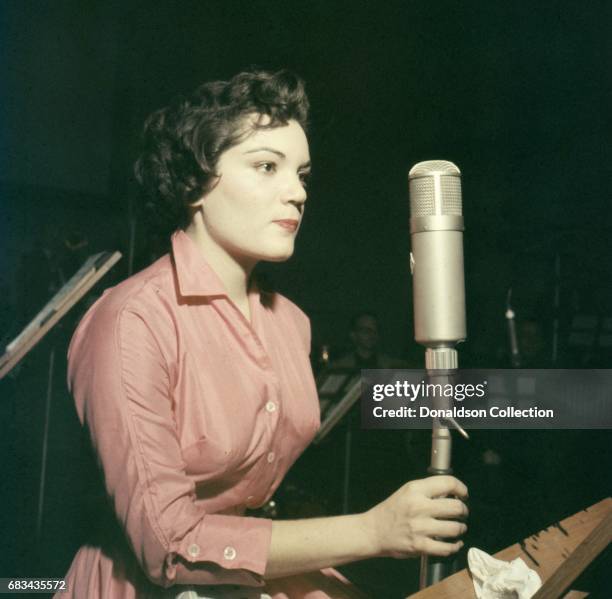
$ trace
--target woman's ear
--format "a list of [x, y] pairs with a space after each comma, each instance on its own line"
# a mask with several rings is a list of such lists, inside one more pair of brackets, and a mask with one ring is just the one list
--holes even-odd
[[190, 211], [192, 215], [202, 210], [205, 204], [207, 197], [211, 191], [215, 189], [219, 182], [221, 176], [216, 176], [211, 180], [209, 181], [206, 187], [201, 196], [197, 199], [193, 201], [188, 204]]
[[203, 211], [206, 197], [205, 193], [203, 196], [187, 205], [188, 215], [189, 222], [193, 224], [195, 220], [200, 220], [204, 218]]
[[203, 196], [189, 204], [190, 207], [197, 210], [198, 209], [202, 207], [203, 207], [205, 200], [205, 195], [203, 195]]

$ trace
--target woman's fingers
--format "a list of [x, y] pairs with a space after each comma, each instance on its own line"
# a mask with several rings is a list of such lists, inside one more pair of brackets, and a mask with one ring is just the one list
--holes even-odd
[[373, 544], [378, 554], [396, 557], [425, 553], [433, 555], [449, 555], [455, 552], [462, 546], [461, 542], [446, 543], [446, 539], [455, 539], [466, 532], [467, 528], [465, 524], [456, 520], [463, 520], [469, 513], [463, 501], [448, 496], [467, 498], [467, 487], [453, 476], [435, 476], [424, 479], [409, 482], [384, 501], [368, 511], [366, 515], [367, 528], [371, 531]]
[[413, 481], [409, 483], [414, 489], [431, 498], [442, 497], [451, 495], [465, 499], [468, 497], [468, 490], [465, 484], [453, 476], [441, 475]]
[[438, 520], [433, 518], [428, 521], [427, 528], [429, 537], [450, 538], [456, 538], [464, 534], [467, 530], [467, 525], [460, 522], [445, 520]]
[[453, 554], [460, 550], [463, 546], [463, 542], [459, 541], [452, 543], [445, 542], [429, 538], [427, 538], [422, 540], [422, 547], [421, 552], [426, 554], [445, 557]]
[[465, 519], [469, 515], [469, 511], [466, 505], [461, 501], [457, 499], [447, 498], [432, 499], [429, 505], [430, 515], [435, 518], [458, 519]]

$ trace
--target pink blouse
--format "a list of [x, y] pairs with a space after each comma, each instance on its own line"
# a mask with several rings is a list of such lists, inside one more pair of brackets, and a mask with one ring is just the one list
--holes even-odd
[[[271, 520], [244, 516], [245, 508], [261, 506], [272, 496], [289, 468], [312, 439], [319, 425], [318, 399], [308, 358], [310, 346], [310, 323], [300, 309], [281, 295], [249, 292], [251, 324], [228, 297], [222, 283], [184, 231], [172, 237], [172, 253], [107, 292], [90, 309], [77, 328], [69, 350], [69, 383], [81, 422], [87, 426], [102, 467], [106, 490], [131, 549], [122, 553], [90, 545], [82, 546], [67, 573], [68, 592], [57, 597], [83, 599], [176, 596], [182, 589], [171, 585], [263, 585], [272, 527]], [[302, 596], [327, 597], [323, 592]]]

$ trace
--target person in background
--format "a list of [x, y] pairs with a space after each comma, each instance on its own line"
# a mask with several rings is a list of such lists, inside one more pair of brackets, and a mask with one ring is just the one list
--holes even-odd
[[373, 312], [364, 311], [357, 314], [351, 319], [349, 337], [352, 347], [350, 351], [330, 363], [332, 368], [374, 369], [379, 368], [385, 369], [402, 368], [407, 368], [407, 364], [401, 360], [389, 356], [381, 351], [379, 320]]

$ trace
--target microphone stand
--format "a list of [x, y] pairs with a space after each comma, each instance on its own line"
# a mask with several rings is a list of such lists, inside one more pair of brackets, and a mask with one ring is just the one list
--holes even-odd
[[515, 318], [515, 313], [512, 307], [511, 300], [512, 292], [512, 288], [510, 288], [507, 293], [505, 317], [507, 322], [508, 333], [508, 337], [510, 345], [511, 359], [512, 368], [521, 368], [521, 360], [516, 329]]
[[[458, 424], [454, 418], [436, 418], [432, 421], [432, 444], [430, 465], [427, 472], [431, 475], [451, 475], [453, 471], [451, 466], [452, 444], [451, 428], [456, 429], [464, 438], [469, 439], [467, 432]], [[425, 358], [428, 381], [435, 384], [441, 384], [443, 389], [445, 384], [450, 382], [458, 370], [458, 357], [456, 349], [450, 347], [426, 348]], [[452, 573], [453, 565], [453, 558], [449, 559], [422, 554], [420, 563], [419, 588], [423, 589], [436, 583], [447, 577]], [[437, 394], [433, 399], [434, 408], [445, 410], [452, 409], [452, 398]]]

